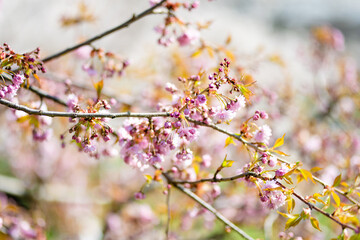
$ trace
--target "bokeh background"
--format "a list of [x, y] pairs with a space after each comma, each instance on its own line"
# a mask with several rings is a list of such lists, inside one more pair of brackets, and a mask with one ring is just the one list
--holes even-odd
[[[213, 1], [201, 1], [201, 5], [194, 13], [182, 12], [181, 16], [192, 21], [212, 22], [211, 26], [202, 32], [203, 38], [215, 44], [223, 44], [230, 35], [232, 39], [230, 49], [234, 51], [241, 66], [249, 69], [260, 88], [259, 94], [266, 95], [266, 100], [254, 101], [254, 109], [259, 106], [269, 111], [275, 119], [273, 136], [279, 137], [286, 132], [288, 137], [285, 148], [295, 160], [299, 159], [310, 167], [317, 165], [327, 170], [321, 173], [322, 179], [330, 182], [343, 170], [332, 161], [340, 162], [343, 169], [359, 165], [360, 161], [349, 160], [360, 151], [352, 150], [357, 134], [357, 117], [350, 123], [346, 122], [358, 108], [358, 103], [352, 94], [335, 112], [336, 121], [318, 120], [315, 112], [324, 110], [314, 97], [317, 93], [331, 99], [331, 94], [322, 89], [342, 77], [332, 79], [328, 77], [339, 70], [333, 58], [336, 54], [330, 53], [329, 59], [318, 65], [319, 59], [311, 58], [314, 48], [313, 28], [319, 26], [331, 26], [341, 30], [345, 38], [345, 48], [341, 54], [348, 56], [355, 70], [360, 57], [359, 47], [360, 23], [360, 2], [353, 0], [259, 0], [255, 1], [235, 0]], [[57, 130], [49, 141], [38, 144], [32, 141], [28, 131], [11, 122], [13, 115], [1, 107], [0, 181], [0, 191], [7, 193], [1, 201], [8, 202], [10, 197], [18, 200], [17, 204], [22, 206], [40, 229], [45, 228], [48, 239], [163, 239], [166, 220], [166, 197], [162, 194], [161, 186], [153, 186], [148, 189], [146, 202], [135, 200], [133, 196], [144, 184], [144, 178], [138, 171], [124, 164], [118, 156], [96, 160], [78, 152], [75, 147], [61, 148], [58, 137], [68, 120], [53, 120], [53, 124], [61, 130]], [[45, 57], [104, 31], [125, 21], [134, 13], [138, 13], [150, 6], [147, 0], [126, 1], [122, 0], [97, 1], [93, 0], [65, 0], [59, 1], [37, 0], [28, 1], [14, 0], [1, 0], [0, 5], [0, 43], [7, 42], [16, 52], [28, 52], [40, 46], [41, 56]], [[130, 61], [129, 70], [122, 79], [110, 82], [105, 92], [126, 102], [131, 102], [143, 96], [145, 88], [159, 81], [175, 81], [166, 79], [172, 74], [156, 76], [155, 71], [166, 71], [177, 66], [175, 61], [166, 65], [170, 55], [174, 54], [186, 62], [192, 51], [190, 47], [183, 50], [176, 46], [165, 48], [156, 44], [158, 37], [153, 28], [162, 21], [162, 16], [153, 15], [136, 22], [128, 28], [97, 41], [93, 45], [116, 53]], [[234, 188], [238, 185], [226, 184], [221, 186], [227, 196], [218, 200], [215, 204], [224, 214], [242, 226], [256, 238], [277, 239], [285, 220], [272, 213], [264, 211], [258, 200], [256, 191], [244, 195], [245, 188]], [[173, 196], [173, 227], [178, 239], [236, 239], [235, 235], [223, 235], [223, 226], [215, 222], [211, 215], [202, 213], [180, 194], [175, 192]], [[49, 74], [43, 78], [55, 79], [57, 83], [68, 79], [90, 89], [91, 83], [81, 69], [82, 62], [72, 53], [48, 64]], [[197, 144], [208, 144], [214, 167], [218, 166], [226, 152], [223, 148], [224, 136], [212, 135], [205, 140], [199, 140]], [[320, 234], [304, 224], [296, 234], [305, 234], [304, 239], [327, 239], [339, 232], [323, 219], [324, 231]], [[94, 20], [67, 27], [62, 24], [65, 18], [76, 16], [80, 13], [80, 3]], [[330, 160], [323, 153], [327, 141], [337, 142], [345, 138], [347, 142], [340, 151], [331, 151], [327, 154], [337, 157]], [[209, 63], [189, 63], [192, 73]], [[54, 92], [65, 86], [48, 84], [48, 90]], [[193, 222], [193, 217], [201, 214], [201, 220]], [[143, 104], [134, 110], [147, 109]], [[247, 160], [237, 163], [240, 168]], [[271, 105], [277, 98], [281, 103]], [[112, 121], [115, 127], [120, 123]], [[48, 102], [48, 107], [56, 107]], [[184, 203], [185, 209], [177, 201]]]

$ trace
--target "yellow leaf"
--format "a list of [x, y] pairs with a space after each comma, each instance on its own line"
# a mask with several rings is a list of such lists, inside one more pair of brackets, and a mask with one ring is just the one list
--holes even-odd
[[145, 177], [147, 183], [149, 183], [147, 184], [151, 183], [152, 179], [152, 176], [147, 174], [143, 176]]
[[296, 216], [296, 217], [288, 219], [288, 221], [286, 223], [285, 228], [286, 230], [297, 225], [301, 220], [302, 219], [301, 216]]
[[292, 198], [291, 198], [287, 201], [288, 203], [287, 210], [290, 214], [292, 212], [295, 206], [295, 200]]
[[275, 63], [283, 67], [285, 66], [285, 64], [281, 57], [278, 55], [273, 55], [269, 57], [269, 59], [270, 61]]
[[203, 51], [203, 48], [200, 48], [194, 52], [191, 56], [192, 57], [197, 57], [201, 55]]
[[313, 173], [317, 172], [323, 169], [319, 167], [313, 167], [310, 171]]
[[103, 89], [104, 83], [103, 78], [102, 80], [93, 84], [98, 96], [99, 97], [100, 97], [102, 89]]
[[30, 115], [27, 115], [23, 116], [17, 119], [17, 122], [22, 123], [30, 119], [32, 117]]
[[283, 145], [284, 143], [284, 141], [285, 133], [282, 137], [277, 139], [273, 147], [271, 148], [274, 149]]
[[339, 197], [335, 192], [331, 192], [331, 195], [335, 202], [337, 207], [339, 207], [341, 202]]
[[299, 169], [301, 173], [307, 182], [308, 177], [314, 184], [315, 182], [314, 180], [311, 172], [307, 170], [303, 169]]
[[37, 74], [34, 73], [33, 75], [35, 79], [39, 82], [40, 85], [41, 83], [40, 79]]
[[230, 44], [232, 39], [231, 35], [229, 35], [226, 40], [225, 43], [226, 45]]
[[229, 136], [231, 137], [228, 137], [225, 141], [225, 147], [224, 147], [225, 149], [228, 145], [232, 144], [236, 146], [236, 142], [235, 144], [233, 137]]
[[310, 217], [310, 220], [313, 227], [318, 230], [321, 231], [320, 226], [319, 228], [319, 223], [317, 219], [313, 217]]
[[291, 156], [281, 151], [277, 150], [270, 150], [273, 152], [283, 156]]
[[208, 46], [207, 45], [206, 49], [208, 53], [211, 58], [214, 58], [214, 52], [212, 48]]

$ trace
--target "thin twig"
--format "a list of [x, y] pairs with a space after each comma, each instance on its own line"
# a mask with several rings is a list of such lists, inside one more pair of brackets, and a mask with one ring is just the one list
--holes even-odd
[[146, 10], [137, 15], [134, 14], [130, 19], [123, 23], [98, 35], [95, 36], [85, 41], [74, 46], [68, 48], [64, 50], [45, 58], [41, 61], [46, 62], [47, 62], [66, 54], [75, 50], [83, 46], [91, 44], [91, 43], [117, 31], [127, 27], [131, 24], [144, 17], [148, 15], [153, 13], [153, 10], [157, 8], [163, 4], [167, 0], [162, 0], [157, 4]]
[[198, 203], [203, 207], [212, 213], [221, 221], [224, 223], [237, 233], [243, 238], [249, 240], [255, 240], [233, 223], [220, 213], [214, 208], [194, 193], [193, 192], [174, 182], [171, 177], [167, 174], [163, 172], [162, 174], [167, 180], [169, 184], [170, 184], [191, 198]]
[[[264, 152], [267, 150], [266, 149], [259, 147], [259, 146], [244, 139], [240, 136], [236, 134], [227, 131], [213, 124], [207, 124], [203, 122], [194, 120], [190, 118], [187, 118], [188, 121], [194, 123], [194, 124], [203, 126], [211, 128], [217, 131], [225, 134], [229, 136], [234, 138], [242, 143], [247, 146], [249, 146], [255, 150], [260, 152]], [[360, 207], [360, 202], [350, 196], [345, 192], [337, 188], [334, 188], [335, 191], [343, 196], [358, 207], [359, 209]], [[318, 178], [314, 176], [313, 175], [313, 179], [324, 187], [325, 187], [329, 185], [327, 184]], [[278, 160], [284, 163], [289, 164], [291, 163], [285, 159], [278, 156], [276, 156]]]

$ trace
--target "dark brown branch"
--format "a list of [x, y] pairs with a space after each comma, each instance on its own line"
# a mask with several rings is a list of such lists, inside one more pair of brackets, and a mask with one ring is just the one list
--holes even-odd
[[131, 24], [144, 17], [148, 15], [153, 13], [153, 10], [157, 8], [163, 4], [167, 0], [162, 0], [157, 4], [150, 8], [144, 11], [137, 15], [134, 14], [130, 19], [123, 23], [98, 35], [95, 36], [85, 41], [74, 46], [68, 48], [64, 50], [45, 58], [41, 61], [46, 62], [47, 62], [64, 55], [77, 49], [83, 46], [91, 44], [91, 43], [117, 31], [127, 27]]
[[217, 182], [221, 182], [232, 181], [241, 178], [247, 178], [251, 176], [257, 178], [262, 179], [264, 180], [265, 178], [258, 174], [253, 172], [246, 172], [235, 176], [224, 178], [205, 178], [194, 181], [188, 181], [184, 180], [180, 181], [173, 180], [173, 183], [180, 184], [196, 184], [206, 182], [213, 182], [213, 183]]
[[46, 92], [40, 89], [33, 86], [29, 86], [29, 88], [24, 87], [26, 88], [24, 89], [28, 89], [39, 96], [40, 98], [44, 98], [49, 99], [63, 106], [67, 107], [67, 106], [66, 102], [61, 99], [49, 94]]

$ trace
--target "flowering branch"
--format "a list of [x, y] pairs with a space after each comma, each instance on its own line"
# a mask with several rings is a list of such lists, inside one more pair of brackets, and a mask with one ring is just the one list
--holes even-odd
[[[22, 105], [16, 104], [12, 102], [5, 99], [0, 99], [0, 104], [4, 105], [17, 110], [23, 111], [31, 115], [39, 115], [53, 117], [59, 117], [82, 118], [109, 118], [132, 117], [142, 117], [146, 118], [151, 117], [168, 117], [171, 115], [168, 113], [132, 113], [128, 112], [122, 113], [78, 113], [68, 112], [48, 111], [33, 109]], [[257, 151], [265, 151], [266, 149], [261, 148], [254, 144], [244, 139], [239, 135], [229, 132], [213, 124], [210, 124], [199, 121], [197, 121], [187, 117], [187, 120], [197, 125], [208, 127], [232, 137], [243, 143], [243, 144], [251, 147]], [[39, 89], [32, 87], [32, 90], [41, 96], [48, 98], [64, 106], [67, 106], [65, 102]], [[345, 192], [337, 188], [333, 188], [336, 192], [342, 195], [358, 207], [360, 207], [360, 203], [350, 196]], [[325, 187], [329, 185], [313, 175], [313, 179]], [[226, 181], [230, 181], [236, 179], [222, 179], [212, 178], [215, 182]], [[278, 160], [287, 164], [290, 163], [286, 160], [277, 156]], [[245, 176], [237, 175], [236, 178], [247, 177]], [[245, 173], [249, 176], [255, 173]], [[198, 180], [201, 181], [208, 181], [206, 180]]]
[[[240, 178], [244, 178], [253, 177], [265, 180], [270, 180], [267, 178], [265, 178], [259, 174], [258, 174], [251, 172], [246, 172], [235, 176], [224, 178], [205, 178], [194, 181], [179, 181], [173, 180], [172, 183], [175, 184], [196, 184], [206, 182], [210, 182], [214, 183], [217, 182], [221, 182], [232, 181]], [[333, 221], [340, 225], [343, 229], [347, 228], [352, 230], [356, 232], [358, 232], [359, 231], [355, 228], [349, 225], [343, 223], [338, 220], [332, 216], [328, 213], [317, 207], [308, 201], [303, 197], [295, 192], [292, 192], [292, 196], [293, 195], [301, 201], [307, 205], [308, 205], [310, 209], [313, 209], [320, 213], [329, 218]], [[287, 189], [283, 184], [278, 181], [275, 182], [284, 189]]]
[[[348, 225], [341, 222], [335, 218], [330, 214], [326, 212], [314, 205], [308, 201], [306, 199], [295, 192], [292, 192], [292, 196], [293, 195], [308, 206], [311, 209], [313, 209], [340, 225], [342, 228], [343, 229], [347, 228], [352, 230], [356, 232], [357, 234], [359, 231], [360, 230]], [[287, 189], [283, 184], [278, 181], [276, 181], [277, 184], [284, 189]]]
[[152, 14], [154, 9], [155, 9], [162, 5], [167, 0], [163, 0], [158, 3], [150, 8], [144, 11], [137, 15], [134, 14], [130, 19], [123, 23], [98, 35], [95, 36], [85, 41], [74, 46], [68, 48], [64, 50], [45, 58], [42, 60], [44, 63], [52, 60], [66, 54], [75, 50], [83, 46], [91, 44], [91, 43], [100, 39], [117, 31], [127, 27], [131, 24], [150, 14]]
[[[199, 121], [194, 120], [190, 118], [187, 118], [187, 120], [197, 125], [199, 125], [211, 128], [217, 131], [225, 134], [236, 139], [245, 145], [250, 147], [257, 151], [262, 152], [266, 151], [266, 149], [260, 147], [242, 138], [240, 135], [229, 132], [213, 124], [210, 124]], [[360, 203], [345, 192], [335, 187], [334, 186], [334, 190], [346, 198], [351, 202], [354, 204], [359, 208], [360, 208]], [[324, 187], [328, 186], [328, 184], [327, 184], [320, 179], [314, 176], [313, 175], [313, 179]], [[290, 164], [288, 161], [278, 156], [276, 156], [278, 160], [286, 164]]]

